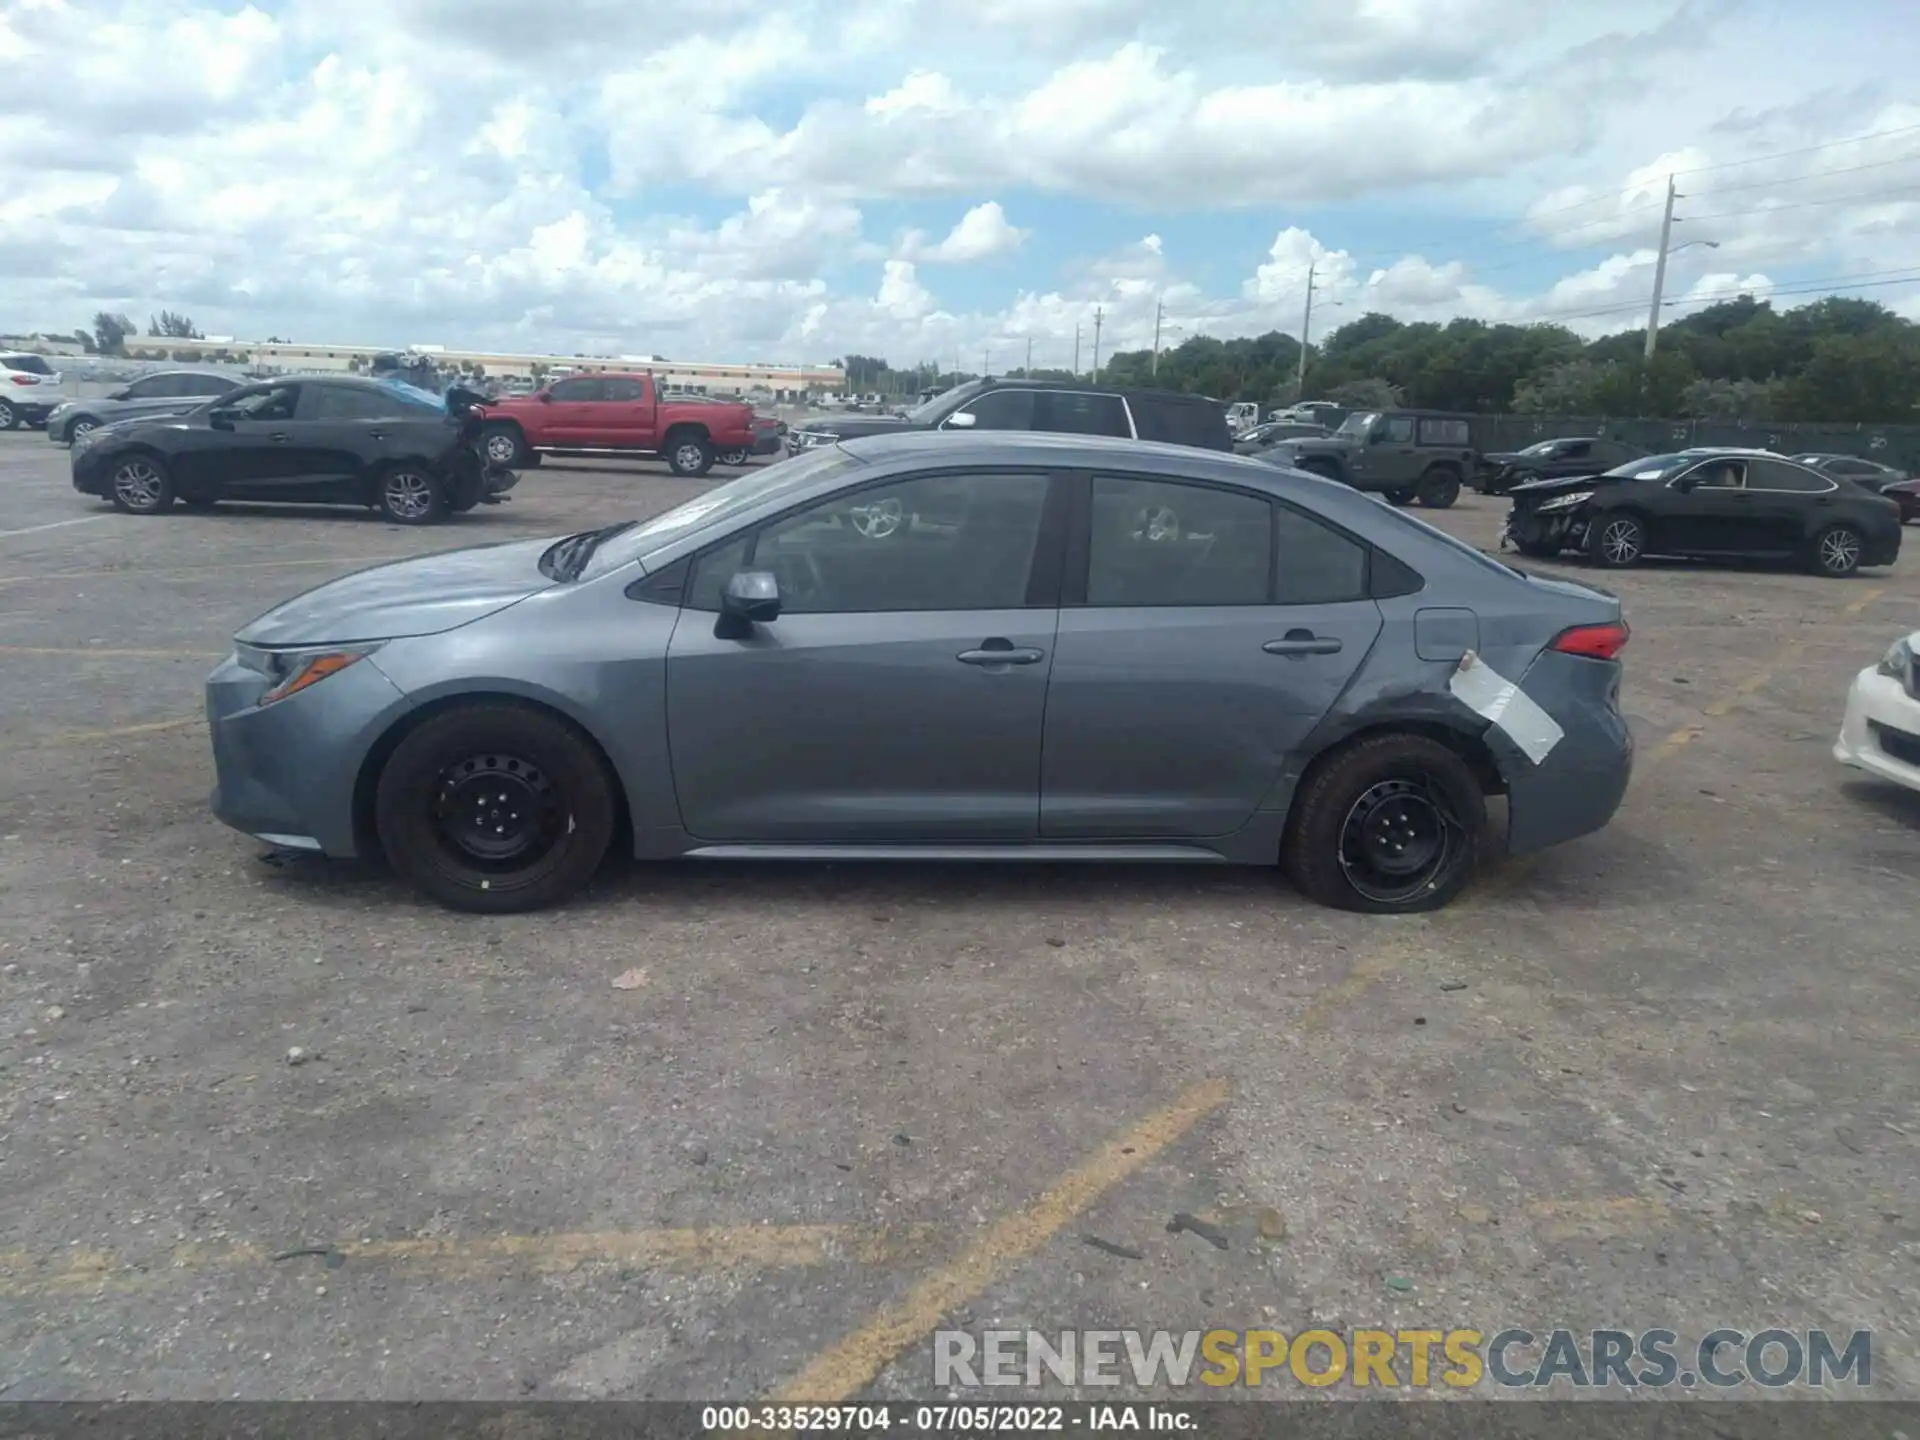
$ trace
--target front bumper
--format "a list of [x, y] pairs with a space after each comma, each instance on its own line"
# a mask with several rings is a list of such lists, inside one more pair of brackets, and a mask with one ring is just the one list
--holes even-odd
[[207, 678], [206, 706], [216, 777], [209, 804], [215, 817], [231, 827], [271, 843], [348, 859], [358, 852], [353, 800], [360, 770], [376, 739], [408, 708], [408, 701], [370, 656], [293, 695], [263, 708], [257, 702], [271, 682], [230, 654]]
[[1907, 788], [1920, 791], [1920, 702], [1907, 692], [1899, 680], [1869, 668], [1858, 673], [1849, 690], [1840, 731], [1832, 752], [1836, 761]]
[[95, 445], [72, 450], [70, 454], [70, 468], [73, 487], [78, 493], [110, 499], [113, 464], [111, 448]]

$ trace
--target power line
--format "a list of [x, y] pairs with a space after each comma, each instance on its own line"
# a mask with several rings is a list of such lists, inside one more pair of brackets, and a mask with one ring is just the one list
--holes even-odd
[[1826, 169], [1803, 175], [1728, 186], [1720, 186], [1693, 194], [1687, 198], [1701, 199], [1716, 195], [1795, 184], [1827, 177], [1920, 162], [1920, 150], [1910, 154], [1886, 160], [1851, 166]]
[[[1786, 281], [1764, 286], [1738, 285], [1706, 293], [1663, 301], [1662, 309], [1691, 304], [1710, 304], [1750, 295], [1757, 299], [1906, 284], [1920, 283], [1920, 269], [1905, 267], [1899, 270], [1870, 271], [1832, 277]], [[1635, 301], [1615, 303], [1587, 310], [1542, 312], [1534, 318], [1538, 320], [1564, 320], [1590, 318], [1643, 311], [1651, 301], [1651, 294]]]
[[1920, 132], [1920, 123], [1870, 133], [1845, 139], [1739, 160], [1729, 161], [1672, 172], [1676, 178], [1685, 175], [1705, 173], [1802, 155], [1817, 153], [1836, 148], [1899, 135]]
[[[1903, 195], [1920, 195], [1920, 186], [1877, 192], [1857, 192], [1848, 195], [1819, 200], [1741, 210], [1676, 217], [1676, 220], [1693, 221], [1761, 215], [1847, 203], [1868, 203]], [[1911, 201], [1898, 203], [1917, 203]]]

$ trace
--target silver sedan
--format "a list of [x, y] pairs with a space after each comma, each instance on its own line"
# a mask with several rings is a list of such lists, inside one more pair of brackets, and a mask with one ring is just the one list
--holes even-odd
[[1463, 890], [1488, 839], [1488, 795], [1505, 794], [1509, 850], [1530, 851], [1593, 831], [1610, 820], [1628, 783], [1632, 746], [1617, 704], [1626, 627], [1611, 595], [1514, 571], [1407, 515], [1329, 480], [1190, 448], [1057, 435], [909, 433], [836, 444], [736, 480], [649, 521], [392, 563], [319, 587], [251, 622], [207, 684], [219, 819], [267, 842], [343, 857], [378, 852], [426, 895], [457, 909], [504, 913], [553, 904], [586, 884], [619, 834], [639, 857], [1143, 861], [1278, 866], [1323, 904], [1376, 913], [1434, 909]]

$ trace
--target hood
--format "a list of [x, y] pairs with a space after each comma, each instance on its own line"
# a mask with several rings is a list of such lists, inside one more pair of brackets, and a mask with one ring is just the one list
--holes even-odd
[[1486, 463], [1495, 467], [1521, 464], [1531, 460], [1535, 457], [1526, 457], [1517, 452], [1489, 452], [1483, 454], [1482, 459]]
[[1509, 493], [1513, 496], [1537, 496], [1572, 491], [1583, 488], [1593, 489], [1597, 484], [1608, 483], [1603, 476], [1586, 475], [1552, 477], [1530, 480], [1513, 486]]
[[1358, 449], [1358, 442], [1336, 435], [1285, 438], [1274, 442], [1261, 453], [1302, 454], [1320, 453], [1327, 454]]
[[794, 429], [831, 435], [843, 439], [878, 434], [892, 433], [909, 427], [902, 417], [873, 416], [863, 417], [809, 419], [796, 425]]
[[462, 626], [503, 609], [555, 584], [538, 569], [539, 558], [554, 540], [538, 539], [429, 555], [357, 572], [303, 593], [250, 622], [235, 635], [236, 640], [252, 645], [279, 646], [356, 642], [435, 634]]

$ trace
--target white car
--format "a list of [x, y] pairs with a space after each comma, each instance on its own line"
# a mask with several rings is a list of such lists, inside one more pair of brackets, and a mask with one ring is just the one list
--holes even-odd
[[1920, 790], [1920, 663], [1915, 660], [1920, 648], [1920, 630], [1894, 643], [1876, 666], [1860, 671], [1850, 689], [1840, 734], [1833, 750], [1835, 760], [1913, 790]]
[[72, 398], [64, 387], [62, 374], [50, 366], [45, 358], [39, 355], [15, 352], [0, 353], [0, 431], [10, 430], [19, 425], [41, 425], [55, 407]]

